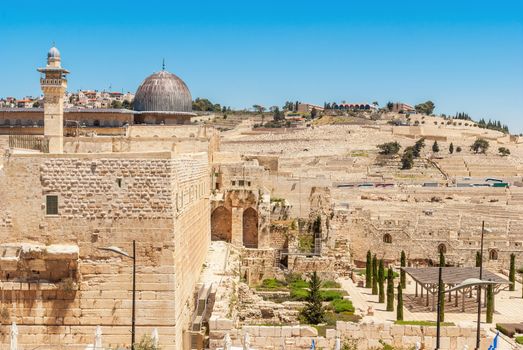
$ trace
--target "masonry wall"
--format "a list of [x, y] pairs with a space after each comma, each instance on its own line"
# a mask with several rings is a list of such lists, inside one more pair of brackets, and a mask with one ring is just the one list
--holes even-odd
[[[19, 341], [21, 345], [85, 345], [93, 342], [94, 330], [97, 325], [103, 326], [103, 346], [129, 345], [130, 341], [132, 260], [102, 251], [98, 247], [117, 246], [130, 253], [132, 249], [132, 240], [136, 240], [137, 272], [137, 340], [158, 327], [162, 349], [182, 349], [182, 328], [186, 327], [192, 303], [191, 294], [202, 265], [209, 238], [207, 198], [205, 194], [208, 190], [207, 155], [172, 157], [171, 152], [148, 154], [34, 156], [12, 155], [4, 164], [0, 177], [0, 246], [6, 243], [30, 243], [44, 245], [59, 244], [79, 247], [78, 269], [72, 284], [50, 283], [36, 279], [14, 283], [1, 280], [0, 307], [5, 318], [1, 323], [9, 324], [14, 320], [19, 326]], [[47, 194], [59, 195], [59, 216], [45, 216], [45, 198]], [[9, 330], [3, 326], [0, 330], [0, 343], [9, 341]]]
[[[249, 334], [250, 346], [257, 349], [266, 349], [283, 348], [291, 350], [310, 349], [313, 339], [317, 348], [331, 349], [335, 347], [336, 338], [339, 337], [341, 345], [347, 344], [361, 350], [374, 349], [380, 347], [380, 339], [389, 345], [412, 349], [418, 341], [424, 349], [431, 349], [435, 347], [436, 333], [436, 327], [401, 325], [396, 325], [391, 322], [373, 322], [355, 323], [338, 321], [335, 329], [326, 329], [326, 337], [320, 336], [314, 327], [304, 325], [274, 326], [244, 326], [240, 329], [233, 328], [231, 323], [224, 319], [211, 320], [210, 329], [210, 348], [215, 349], [224, 345], [223, 338], [227, 333], [231, 337], [233, 346], [242, 346], [245, 332]], [[466, 326], [445, 326], [441, 328], [440, 349], [450, 350], [455, 349], [461, 349], [466, 345], [472, 349], [475, 345], [476, 335], [474, 327]], [[491, 342], [482, 330], [482, 344], [481, 348], [486, 350]]]

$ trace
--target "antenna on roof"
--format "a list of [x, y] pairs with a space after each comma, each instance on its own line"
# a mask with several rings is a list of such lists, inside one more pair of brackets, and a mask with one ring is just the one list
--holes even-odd
[[162, 64], [162, 71], [166, 70], [165, 69], [165, 59], [163, 59]]

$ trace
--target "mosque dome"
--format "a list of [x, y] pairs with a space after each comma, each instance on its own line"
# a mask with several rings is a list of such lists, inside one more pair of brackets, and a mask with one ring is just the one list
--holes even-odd
[[138, 111], [157, 112], [192, 112], [192, 98], [189, 90], [186, 84], [176, 75], [166, 71], [162, 70], [151, 75], [144, 80], [138, 88], [135, 95], [134, 104], [134, 110]]
[[48, 60], [49, 59], [53, 58], [54, 59], [60, 59], [60, 54], [59, 50], [55, 47], [53, 46], [49, 51], [47, 55]]

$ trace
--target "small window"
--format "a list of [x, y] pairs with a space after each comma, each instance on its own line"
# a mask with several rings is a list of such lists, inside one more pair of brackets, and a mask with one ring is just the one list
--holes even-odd
[[242, 187], [245, 185], [245, 181], [243, 180], [239, 180], [239, 186], [243, 186]]
[[392, 242], [392, 238], [391, 235], [387, 233], [387, 235], [386, 233], [383, 237], [383, 242], [389, 244], [393, 243]]
[[58, 196], [56, 195], [50, 195], [46, 196], [46, 215], [58, 215]]
[[236, 185], [236, 181], [233, 181], [231, 182], [233, 187], [234, 186]]
[[249, 181], [247, 182], [247, 186], [251, 187], [249, 186], [251, 186], [251, 182]]
[[447, 253], [447, 249], [445, 244], [441, 243], [440, 245], [439, 243], [438, 249], [438, 253], [442, 254], [446, 254]]
[[122, 178], [117, 178], [116, 181], [118, 187], [121, 188], [122, 186]]
[[493, 249], [489, 251], [489, 260], [498, 260], [498, 251], [495, 249]]

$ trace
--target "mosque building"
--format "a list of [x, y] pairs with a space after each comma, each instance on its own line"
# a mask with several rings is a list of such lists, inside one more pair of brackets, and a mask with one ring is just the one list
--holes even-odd
[[[97, 128], [99, 132], [103, 133], [103, 128], [110, 134], [109, 128], [118, 128], [125, 125], [140, 124], [172, 125], [183, 124], [189, 124], [191, 117], [196, 116], [192, 111], [192, 98], [189, 89], [183, 80], [176, 75], [167, 71], [164, 64], [161, 70], [145, 78], [136, 91], [134, 103], [134, 110], [123, 109], [81, 108], [64, 108], [64, 125], [69, 126], [76, 125], [91, 128]], [[0, 108], [0, 134], [29, 134], [40, 135], [44, 133], [44, 108]], [[56, 65], [60, 66], [61, 60], [60, 52], [56, 47], [52, 47], [47, 54], [47, 67], [51, 69]], [[40, 73], [45, 74], [40, 68]]]

